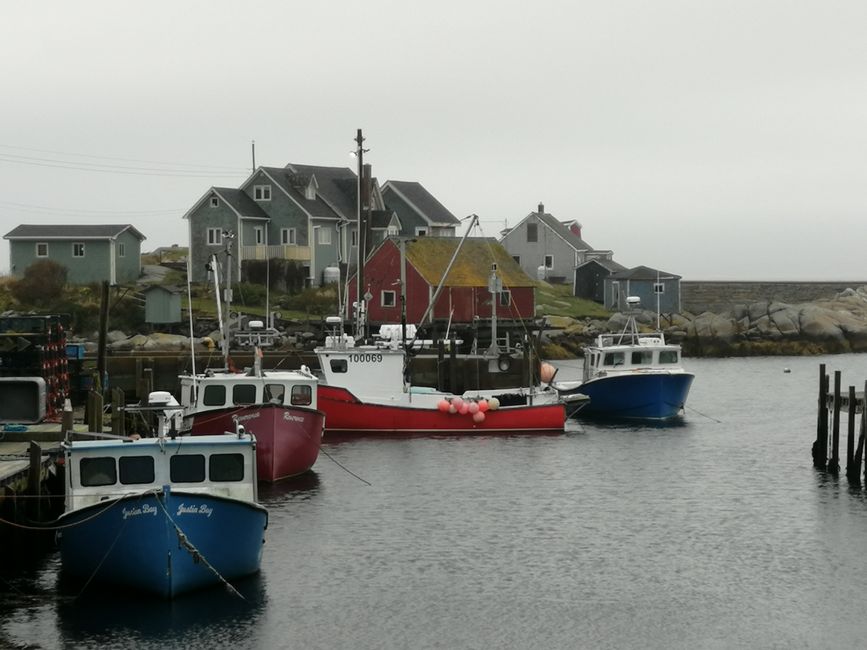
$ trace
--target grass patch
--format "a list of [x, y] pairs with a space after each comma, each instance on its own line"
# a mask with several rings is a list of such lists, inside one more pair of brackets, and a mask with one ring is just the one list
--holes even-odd
[[575, 297], [571, 295], [571, 286], [560, 284], [550, 284], [543, 281], [536, 284], [536, 299], [537, 313], [547, 315], [580, 318], [606, 319], [612, 314], [596, 302]]

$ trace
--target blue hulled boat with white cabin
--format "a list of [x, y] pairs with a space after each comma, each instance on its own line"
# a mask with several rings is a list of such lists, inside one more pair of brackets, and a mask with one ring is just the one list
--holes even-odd
[[[639, 332], [634, 314], [629, 314], [624, 329], [618, 333], [606, 333], [598, 336], [594, 345], [584, 347], [583, 379], [576, 381], [556, 381], [551, 385], [564, 397], [578, 392], [589, 397], [589, 402], [580, 412], [580, 416], [620, 419], [640, 419], [667, 420], [682, 414], [695, 375], [685, 370], [682, 365], [680, 345], [667, 343], [662, 332]], [[638, 298], [628, 298], [630, 306], [637, 305]]]
[[236, 434], [143, 438], [137, 439], [120, 437], [65, 442], [65, 512], [60, 518], [57, 538], [64, 573], [83, 580], [111, 583], [171, 598], [184, 592], [229, 581], [259, 571], [268, 519], [267, 509], [257, 503], [255, 439], [241, 430]]

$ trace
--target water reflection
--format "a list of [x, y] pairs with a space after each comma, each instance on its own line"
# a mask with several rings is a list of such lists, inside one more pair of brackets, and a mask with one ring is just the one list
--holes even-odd
[[310, 470], [303, 474], [270, 484], [260, 483], [258, 489], [259, 501], [267, 507], [276, 506], [291, 501], [300, 501], [313, 499], [320, 490], [320, 478], [317, 472]]
[[58, 580], [56, 610], [59, 630], [66, 641], [93, 641], [97, 639], [115, 647], [119, 644], [131, 644], [178, 645], [187, 636], [193, 641], [206, 628], [212, 646], [221, 646], [231, 638], [244, 638], [262, 614], [266, 603], [266, 586], [262, 573], [232, 582], [242, 598], [223, 587], [214, 587], [185, 594], [170, 601], [103, 586], [88, 586], [82, 594], [80, 583], [61, 574]]

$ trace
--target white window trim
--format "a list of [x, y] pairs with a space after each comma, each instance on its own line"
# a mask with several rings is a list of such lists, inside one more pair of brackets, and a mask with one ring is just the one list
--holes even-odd
[[281, 228], [281, 245], [296, 245], [297, 241], [296, 232], [296, 228]]
[[429, 231], [427, 227], [416, 227], [415, 230], [415, 236], [427, 236], [429, 235]]
[[211, 208], [215, 208], [219, 207], [219, 198], [215, 196], [211, 196], [213, 197], [210, 197], [210, 206]]
[[332, 243], [331, 232], [330, 228], [324, 227], [319, 227], [318, 230], [317, 242], [321, 245], [329, 245]]
[[121, 242], [117, 242], [117, 251], [118, 257], [125, 257], [125, 243]]
[[254, 200], [259, 201], [271, 201], [271, 187], [270, 183], [265, 185], [255, 185], [253, 189]]
[[[554, 267], [554, 256], [552, 255], [545, 255], [544, 258], [544, 265], [546, 269], [553, 269]], [[548, 260], [550, 257], [550, 264], [548, 264]]]
[[[207, 230], [206, 237], [207, 245], [212, 246], [220, 246], [222, 243], [222, 228], [208, 228]], [[212, 237], [212, 233], [216, 235], [215, 237]]]
[[512, 297], [511, 290], [505, 289], [500, 292], [500, 297], [499, 302], [500, 306], [509, 306], [512, 304], [511, 295]]
[[[86, 248], [84, 242], [72, 242], [72, 258], [84, 258], [86, 255]], [[80, 245], [81, 255], [76, 254], [77, 249]]]
[[264, 245], [264, 226], [253, 226], [255, 245]]
[[387, 236], [391, 237], [395, 237], [398, 236], [399, 232], [399, 228], [398, 227], [393, 225], [389, 225], [387, 228]]
[[[35, 251], [36, 257], [41, 258], [45, 258], [49, 257], [49, 244], [46, 242], [37, 242], [35, 245]], [[40, 247], [44, 247], [44, 253], [40, 254]]]
[[665, 284], [661, 282], [654, 282], [653, 287], [653, 293], [656, 294], [664, 294], [665, 292]]
[[[396, 300], [396, 292], [393, 290], [382, 290], [381, 292], [380, 305], [383, 307], [394, 307], [397, 305]], [[391, 295], [391, 304], [386, 304], [386, 295]]]

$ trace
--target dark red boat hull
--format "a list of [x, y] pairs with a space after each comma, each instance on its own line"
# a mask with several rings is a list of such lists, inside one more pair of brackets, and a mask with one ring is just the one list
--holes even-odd
[[247, 433], [252, 433], [256, 439], [257, 468], [259, 481], [273, 482], [301, 474], [312, 468], [319, 454], [324, 422], [324, 413], [320, 410], [269, 404], [264, 404], [200, 412], [192, 416], [191, 435], [211, 434], [235, 431], [235, 421], [244, 426]]

